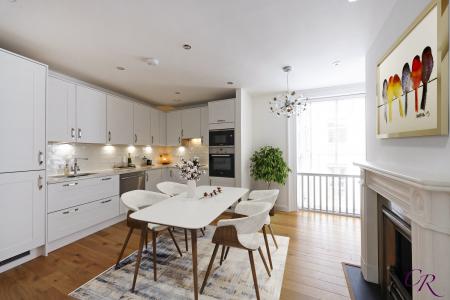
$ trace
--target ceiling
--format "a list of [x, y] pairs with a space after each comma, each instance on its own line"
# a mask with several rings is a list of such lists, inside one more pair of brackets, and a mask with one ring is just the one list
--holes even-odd
[[[214, 0], [40, 0], [0, 0], [0, 47], [13, 51], [45, 63], [52, 69], [154, 104], [183, 105], [210, 100], [233, 97], [235, 88], [241, 87], [256, 93], [274, 92], [285, 89], [285, 76], [280, 67], [288, 64], [293, 66], [290, 79], [291, 88], [299, 90], [360, 82], [364, 81], [365, 53], [394, 4], [394, 0], [361, 0], [351, 3], [346, 0], [228, 0], [224, 1]], [[143, 59], [155, 56], [161, 63], [157, 66], [148, 66]], [[191, 44], [192, 49], [188, 51], [181, 48], [184, 43]], [[331, 64], [336, 60], [342, 61], [338, 68]], [[117, 65], [125, 67], [124, 71], [116, 70]], [[228, 85], [227, 81], [232, 81], [235, 85]]]

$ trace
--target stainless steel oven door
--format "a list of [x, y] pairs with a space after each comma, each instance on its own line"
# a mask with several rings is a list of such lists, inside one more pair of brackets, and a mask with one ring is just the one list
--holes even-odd
[[209, 154], [209, 175], [213, 177], [222, 177], [235, 178], [235, 159], [234, 154]]

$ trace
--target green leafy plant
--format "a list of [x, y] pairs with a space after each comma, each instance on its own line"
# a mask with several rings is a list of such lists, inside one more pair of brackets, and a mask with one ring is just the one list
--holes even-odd
[[251, 175], [254, 179], [266, 182], [268, 186], [268, 189], [270, 189], [271, 183], [274, 182], [283, 185], [286, 183], [289, 173], [291, 170], [286, 163], [283, 158], [283, 152], [278, 148], [273, 147], [269, 146], [265, 146], [254, 152], [251, 158], [251, 162], [250, 169]]

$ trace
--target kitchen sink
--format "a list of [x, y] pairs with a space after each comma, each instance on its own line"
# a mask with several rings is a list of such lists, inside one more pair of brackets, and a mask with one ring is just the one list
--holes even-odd
[[88, 172], [84, 173], [79, 173], [75, 175], [76, 174], [66, 175], [60, 175], [52, 176], [50, 177], [57, 178], [75, 178], [87, 176], [97, 174], [95, 173], [91, 173]]

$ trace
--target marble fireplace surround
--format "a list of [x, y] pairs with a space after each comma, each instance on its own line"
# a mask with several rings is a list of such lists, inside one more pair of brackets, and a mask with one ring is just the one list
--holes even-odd
[[[422, 275], [431, 274], [436, 276], [435, 281], [430, 284], [435, 292], [443, 297], [439, 299], [450, 299], [450, 175], [444, 175], [414, 171], [405, 169], [398, 170], [370, 162], [359, 162], [354, 164], [361, 168], [361, 267], [364, 278], [370, 282], [378, 283], [378, 238], [377, 193], [398, 205], [403, 209], [406, 216], [411, 219], [412, 264], [414, 269], [423, 269]], [[413, 299], [436, 299], [426, 286], [419, 291], [421, 276], [416, 270], [413, 274], [413, 283], [420, 282], [413, 289]]]

